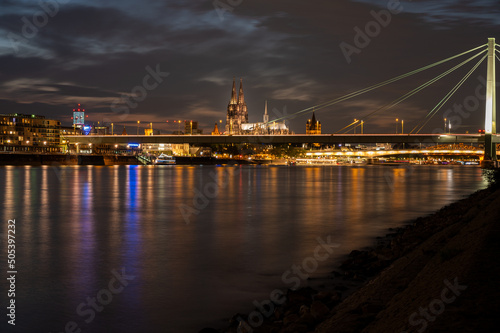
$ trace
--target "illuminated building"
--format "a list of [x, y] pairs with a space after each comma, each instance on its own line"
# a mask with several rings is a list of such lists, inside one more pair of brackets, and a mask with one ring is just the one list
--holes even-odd
[[[189, 144], [184, 144], [162, 143], [152, 143], [150, 144], [142, 144], [140, 148], [141, 148], [142, 153], [149, 154], [153, 154], [157, 155], [163, 153], [169, 154], [177, 156], [185, 156], [190, 154], [190, 149]], [[195, 148], [198, 149], [200, 148]]]
[[202, 134], [203, 132], [203, 130], [202, 129], [198, 129], [198, 122], [196, 121], [187, 121], [186, 119], [184, 126], [185, 124], [185, 129], [184, 134], [187, 135], [191, 135]]
[[242, 83], [242, 79], [240, 79], [240, 87], [238, 95], [236, 97], [235, 78], [233, 78], [233, 82], [231, 98], [227, 108], [227, 115], [225, 129], [226, 134], [242, 134], [242, 124], [248, 123], [248, 113], [247, 106], [244, 100], [244, 96]]
[[56, 120], [47, 119], [43, 116], [37, 115], [15, 114], [0, 114], [0, 151], [18, 151], [41, 152], [57, 152], [61, 151], [60, 128], [60, 121]]
[[266, 100], [264, 113], [263, 118], [263, 122], [251, 123], [246, 123], [241, 125], [241, 132], [247, 134], [251, 134], [255, 135], [262, 134], [271, 134], [275, 135], [286, 134], [290, 134], [289, 128], [286, 125], [284, 121], [283, 122], [269, 121], [269, 116], [267, 110], [267, 102]]
[[321, 134], [321, 124], [320, 122], [316, 120], [315, 115], [313, 110], [312, 118], [307, 121], [306, 126], [306, 134]]
[[108, 135], [109, 133], [109, 127], [107, 126], [101, 126], [99, 123], [97, 126], [93, 126], [90, 134], [99, 135]]
[[60, 128], [60, 132], [61, 136], [70, 135], [80, 135], [82, 134], [82, 130], [80, 128], [76, 128], [68, 126], [61, 126]]

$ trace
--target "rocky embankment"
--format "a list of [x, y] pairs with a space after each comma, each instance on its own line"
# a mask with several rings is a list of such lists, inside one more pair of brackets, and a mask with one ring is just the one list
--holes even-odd
[[[490, 188], [474, 193], [469, 197], [447, 206], [430, 216], [416, 219], [413, 223], [377, 240], [377, 244], [373, 248], [362, 251], [353, 251], [337, 270], [333, 271], [329, 278], [330, 282], [322, 288], [306, 288], [294, 291], [288, 289], [286, 302], [282, 305], [274, 307], [274, 311], [262, 322], [252, 322], [248, 316], [239, 314], [234, 316], [225, 332], [305, 333], [360, 332], [485, 332], [496, 326], [496, 313], [500, 307], [500, 289], [497, 284], [500, 273], [499, 257], [500, 251], [500, 191]], [[212, 329], [203, 329], [200, 333], [220, 332]]]

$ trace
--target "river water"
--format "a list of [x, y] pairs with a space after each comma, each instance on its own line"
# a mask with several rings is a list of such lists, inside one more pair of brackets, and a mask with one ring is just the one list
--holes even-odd
[[0, 245], [2, 276], [7, 277], [7, 221], [16, 220], [16, 326], [7, 325], [6, 315], [8, 282], [4, 277], [0, 280], [1, 332], [106, 332], [196, 332], [206, 326], [222, 327], [235, 312], [250, 312], [254, 307], [252, 301], [268, 299], [274, 288], [292, 288], [290, 276], [282, 278], [292, 265], [301, 265], [307, 258], [311, 259], [320, 239], [338, 244], [327, 259], [308, 269], [308, 276], [322, 276], [337, 265], [341, 257], [353, 250], [372, 245], [375, 236], [384, 235], [389, 227], [398, 227], [419, 216], [428, 214], [487, 185], [478, 167], [428, 166], [403, 167], [375, 166], [296, 167], [248, 166], [114, 166], [69, 166], [65, 167], [0, 167], [0, 215], [2, 222]]

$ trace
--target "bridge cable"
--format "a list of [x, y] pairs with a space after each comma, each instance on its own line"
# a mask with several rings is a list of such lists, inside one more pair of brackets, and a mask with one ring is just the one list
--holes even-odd
[[[381, 111], [385, 111], [392, 108], [410, 97], [421, 91], [455, 70], [464, 65], [468, 62], [474, 58], [470, 58], [465, 62], [449, 70], [430, 80], [393, 101], [378, 109], [370, 113], [366, 116], [361, 118], [368, 119], [376, 113]], [[344, 129], [351, 126], [357, 122], [349, 125], [343, 128]], [[361, 124], [357, 124], [354, 128], [361, 126]], [[351, 130], [350, 128], [343, 133], [346, 133]], [[478, 53], [475, 57], [479, 55]], [[335, 132], [338, 133], [339, 131]]]
[[278, 121], [285, 118], [290, 118], [304, 112], [309, 112], [327, 107], [344, 101], [375, 89], [397, 81], [438, 65], [483, 47], [486, 45], [483, 45], [470, 50], [449, 58], [443, 60], [421, 68], [405, 74], [401, 75], [397, 77], [380, 83], [340, 97], [336, 99], [311, 107], [304, 109], [293, 114], [276, 119], [270, 122]]
[[[445, 72], [430, 80], [402, 96], [388, 104], [368, 114], [368, 115], [362, 118], [365, 119], [370, 117], [374, 114], [378, 112], [383, 110], [387, 110], [398, 104], [429, 86], [450, 73], [469, 62], [487, 50], [484, 50], [451, 69]], [[344, 127], [344, 128], [348, 127], [354, 124], [354, 123]], [[354, 128], [358, 127], [362, 124], [358, 124]], [[346, 133], [351, 129], [349, 129], [344, 133]]]
[[[419, 133], [422, 129], [428, 122], [429, 120], [433, 118], [442, 107], [452, 96], [460, 87], [470, 76], [477, 68], [487, 57], [487, 55], [485, 55], [469, 72], [446, 96], [442, 99], [426, 117], [427, 118], [432, 112], [432, 114], [428, 120], [422, 125], [416, 133]], [[417, 127], [419, 126], [417, 125], [412, 131]]]
[[420, 123], [415, 126], [410, 133], [411, 135], [419, 125], [420, 127], [416, 132], [417, 135], [423, 128], [437, 113], [446, 103], [453, 95], [463, 84], [472, 74], [487, 57], [487, 54], [480, 59], [472, 69], [457, 83], [433, 109], [429, 112], [425, 118], [429, 118], [420, 126]]
[[295, 118], [297, 116], [302, 113], [309, 113], [313, 111], [327, 107], [344, 101], [381, 87], [426, 70], [444, 63], [469, 53], [481, 48], [485, 48], [486, 44], [482, 45], [474, 48], [456, 55], [431, 64], [412, 71], [396, 77], [371, 86], [359, 90], [345, 95], [329, 101], [313, 106], [307, 108], [296, 112], [292, 114], [288, 115], [269, 121], [269, 123], [272, 123], [291, 118]]
[[[444, 77], [471, 61], [475, 58], [479, 56], [488, 50], [484, 50], [471, 57], [450, 69], [444, 72], [437, 76], [414, 89], [399, 97], [395, 100], [372, 112], [361, 118], [366, 119], [372, 116], [376, 113], [380, 111], [384, 111], [389, 109], [393, 107], [412, 96]], [[357, 122], [351, 124], [336, 132], [335, 134], [355, 124], [354, 129], [362, 125]], [[349, 128], [345, 133], [351, 129]]]

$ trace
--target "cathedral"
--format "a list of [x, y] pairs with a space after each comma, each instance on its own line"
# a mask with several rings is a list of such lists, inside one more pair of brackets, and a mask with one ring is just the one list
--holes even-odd
[[242, 83], [242, 79], [240, 79], [240, 86], [238, 96], [236, 96], [235, 80], [233, 77], [233, 82], [231, 98], [227, 108], [227, 116], [225, 130], [226, 134], [242, 134], [242, 124], [248, 123], [248, 115], [247, 106], [244, 100], [244, 96]]
[[276, 135], [279, 134], [290, 134], [290, 132], [284, 121], [281, 123], [274, 121], [269, 121], [269, 116], [267, 112], [267, 100], [265, 105], [265, 109], [263, 117], [263, 122], [249, 123], [248, 120], [248, 113], [247, 106], [244, 100], [244, 96], [242, 83], [242, 79], [240, 79], [240, 86], [238, 96], [236, 94], [235, 80], [233, 77], [233, 82], [231, 98], [227, 108], [227, 114], [225, 130], [225, 135], [236, 135], [249, 134], [253, 135], [272, 134]]

